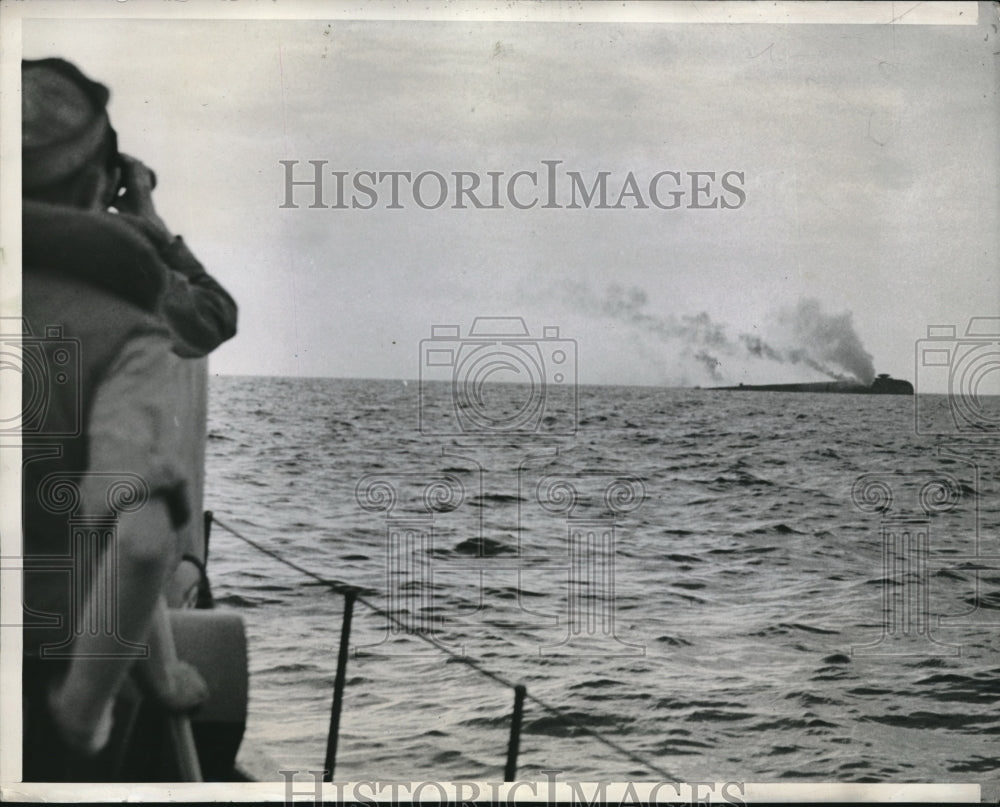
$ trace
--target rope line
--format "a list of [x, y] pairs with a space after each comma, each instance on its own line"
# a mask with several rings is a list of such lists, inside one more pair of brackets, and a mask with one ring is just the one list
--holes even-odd
[[[358, 587], [341, 581], [324, 578], [286, 558], [244, 535], [215, 515], [213, 521], [232, 535], [284, 565], [300, 573], [340, 594], [354, 591], [356, 601], [400, 627], [410, 635], [422, 640], [459, 662], [463, 663], [485, 677], [512, 690], [517, 686], [509, 679], [484, 667], [480, 661], [458, 653], [430, 635], [420, 632], [411, 632], [403, 621], [366, 598]], [[680, 781], [670, 773], [624, 747], [542, 699], [532, 694], [529, 689], [524, 696], [545, 711], [571, 725], [630, 760], [639, 764], [658, 774], [668, 781]]]

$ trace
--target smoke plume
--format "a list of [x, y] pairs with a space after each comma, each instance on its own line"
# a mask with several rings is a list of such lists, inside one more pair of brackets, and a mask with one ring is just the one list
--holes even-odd
[[851, 313], [831, 314], [824, 312], [818, 300], [811, 298], [800, 300], [794, 308], [779, 310], [770, 323], [782, 337], [781, 344], [772, 344], [755, 334], [740, 334], [733, 338], [728, 335], [725, 326], [712, 320], [706, 312], [690, 315], [654, 315], [646, 312], [648, 297], [642, 288], [610, 285], [603, 296], [594, 295], [586, 284], [574, 284], [569, 290], [573, 303], [590, 313], [606, 316], [673, 345], [680, 355], [689, 357], [702, 366], [711, 380], [720, 382], [724, 378], [719, 369], [724, 363], [719, 356], [734, 360], [750, 358], [782, 364], [801, 365], [812, 369], [831, 379], [871, 384], [875, 377], [873, 358], [864, 348], [854, 329]]
[[811, 366], [816, 362], [816, 369], [820, 369], [834, 377], [839, 377], [829, 369], [831, 364], [842, 369], [862, 383], [870, 385], [876, 379], [872, 355], [866, 351], [854, 329], [851, 313], [831, 314], [824, 313], [818, 300], [809, 298], [800, 300], [794, 309], [781, 312], [778, 317], [791, 331], [793, 338], [800, 346], [805, 360]]

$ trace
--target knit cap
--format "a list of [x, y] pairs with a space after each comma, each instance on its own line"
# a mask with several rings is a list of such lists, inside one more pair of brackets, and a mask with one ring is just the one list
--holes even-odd
[[106, 110], [110, 92], [105, 86], [89, 79], [71, 63], [57, 58], [22, 61], [22, 186], [25, 191], [47, 186], [70, 176], [96, 156], [109, 137], [115, 138]]

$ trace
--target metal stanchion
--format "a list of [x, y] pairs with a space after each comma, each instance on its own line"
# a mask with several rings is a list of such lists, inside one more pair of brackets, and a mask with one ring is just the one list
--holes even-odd
[[515, 695], [506, 762], [504, 774], [504, 782], [511, 782], [515, 780], [516, 774], [523, 714], [523, 709], [526, 692], [526, 686], [519, 684], [514, 689]]
[[337, 670], [334, 685], [334, 691], [324, 768], [324, 782], [333, 782], [338, 740], [340, 718], [342, 709], [350, 642], [350, 634], [353, 609], [356, 597], [356, 591], [348, 590], [344, 596], [344, 610], [338, 657]]

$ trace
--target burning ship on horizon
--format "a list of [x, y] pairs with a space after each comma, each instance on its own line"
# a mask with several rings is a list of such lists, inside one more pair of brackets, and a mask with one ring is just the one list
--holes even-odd
[[835, 380], [819, 382], [752, 385], [722, 386], [709, 389], [722, 391], [832, 393], [908, 395], [914, 395], [914, 387], [909, 381], [896, 379], [885, 373], [878, 375], [869, 386], [856, 380]]
[[[647, 340], [666, 343], [684, 369], [677, 373], [685, 386], [690, 375], [707, 376], [715, 386], [697, 388], [728, 391], [758, 391], [914, 395], [914, 387], [910, 382], [875, 372], [874, 357], [865, 348], [854, 326], [851, 312], [828, 313], [818, 299], [807, 296], [761, 320], [759, 332], [744, 332], [731, 337], [725, 325], [715, 320], [705, 311], [697, 314], [655, 313], [648, 310], [649, 299], [645, 290], [637, 286], [610, 285], [603, 295], [595, 294], [585, 282], [568, 286], [573, 303], [582, 310], [609, 318], [634, 330], [642, 345]], [[829, 380], [814, 382], [723, 385], [737, 374], [763, 369], [770, 375], [777, 364], [796, 368], [796, 372], [810, 371]], [[668, 372], [665, 385], [676, 385], [675, 375]]]

